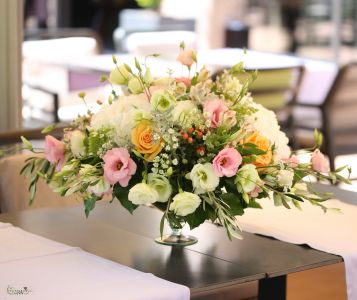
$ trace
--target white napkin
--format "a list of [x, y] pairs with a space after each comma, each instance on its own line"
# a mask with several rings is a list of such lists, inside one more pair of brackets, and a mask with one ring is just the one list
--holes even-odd
[[271, 236], [280, 240], [297, 244], [307, 244], [313, 248], [323, 251], [342, 256], [344, 258], [346, 273], [347, 292], [349, 300], [357, 300], [357, 234], [354, 232], [357, 227], [357, 205], [348, 204], [338, 200], [330, 200], [323, 205], [333, 208], [337, 208], [341, 209], [342, 213], [330, 211], [325, 214], [319, 207], [314, 206], [309, 203], [302, 203], [302, 211], [294, 208], [289, 210], [283, 207], [275, 207], [272, 201], [263, 198], [260, 202], [264, 209], [247, 209], [244, 215], [237, 219], [244, 231]]
[[93, 299], [158, 300], [185, 300], [190, 298], [190, 292], [188, 288], [159, 278], [151, 274], [141, 272], [72, 247], [49, 240], [24, 231], [8, 224], [0, 223], [0, 299], [25, 299], [44, 300], [51, 299], [56, 300]]

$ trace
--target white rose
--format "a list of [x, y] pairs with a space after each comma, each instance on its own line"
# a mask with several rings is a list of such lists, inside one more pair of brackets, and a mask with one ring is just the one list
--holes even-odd
[[174, 211], [176, 215], [182, 216], [186, 216], [194, 212], [199, 206], [201, 202], [201, 200], [199, 196], [195, 194], [187, 192], [182, 192], [178, 194], [173, 198], [173, 202], [170, 205], [169, 209]]
[[86, 136], [82, 131], [76, 130], [70, 134], [70, 145], [71, 151], [75, 157], [80, 157], [85, 155], [86, 153], [86, 148], [84, 144], [84, 139], [85, 141]]
[[277, 118], [274, 112], [267, 109], [261, 105], [256, 103], [251, 103], [251, 106], [258, 110], [255, 113], [247, 118], [245, 123], [251, 125], [252, 129], [258, 131], [260, 134], [269, 139], [272, 145], [275, 144], [274, 157], [274, 161], [275, 163], [282, 159], [282, 158], [289, 157], [291, 152], [290, 148], [288, 145], [289, 141], [285, 133], [281, 131], [278, 123]]
[[192, 124], [186, 124], [188, 123], [188, 119], [192, 111], [196, 109], [196, 107], [193, 102], [189, 100], [184, 100], [186, 101], [179, 101], [175, 106], [172, 112], [173, 121], [179, 123], [184, 126], [189, 126]]
[[281, 187], [285, 187], [290, 188], [292, 185], [294, 176], [294, 172], [293, 172], [289, 170], [281, 170], [278, 172], [277, 179], [277, 180], [279, 184]]
[[235, 181], [237, 188], [238, 192], [243, 193], [249, 193], [253, 191], [255, 189], [256, 185], [260, 180], [260, 178], [255, 166], [252, 164], [247, 164], [238, 170], [237, 175]]
[[167, 202], [172, 192], [172, 188], [168, 179], [165, 177], [161, 175], [152, 173], [149, 173], [147, 182], [149, 186], [150, 186], [157, 192], [159, 197], [158, 197], [157, 201], [160, 202]]
[[175, 98], [166, 91], [164, 90], [158, 90], [152, 94], [150, 102], [151, 102], [152, 109], [160, 112], [164, 112], [168, 110], [173, 106], [175, 102]]
[[206, 163], [204, 164], [197, 164], [194, 166], [189, 174], [189, 178], [191, 179], [196, 194], [200, 194], [211, 191], [214, 191], [219, 184], [219, 178], [214, 171], [213, 167], [211, 163]]
[[102, 177], [97, 184], [88, 188], [90, 192], [91, 192], [98, 196], [101, 196], [110, 190], [111, 187], [110, 186], [109, 182], [108, 182]]
[[130, 201], [134, 204], [139, 205], [146, 204], [150, 204], [155, 202], [159, 200], [159, 195], [157, 191], [153, 188], [145, 183], [138, 183], [129, 190], [128, 199]]
[[116, 101], [111, 105], [108, 104], [102, 105], [100, 111], [93, 116], [91, 122], [91, 129], [97, 130], [101, 128], [114, 128], [116, 135], [114, 140], [119, 143], [121, 138], [126, 138], [130, 137], [132, 130], [136, 124], [137, 116], [144, 116], [149, 114], [151, 110], [150, 104], [145, 95], [141, 94], [138, 95], [122, 96]]

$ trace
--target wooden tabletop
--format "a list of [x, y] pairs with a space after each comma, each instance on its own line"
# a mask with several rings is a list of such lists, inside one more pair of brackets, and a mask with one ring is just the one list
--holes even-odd
[[187, 286], [191, 289], [191, 293], [213, 290], [245, 282], [278, 276], [335, 263], [343, 261], [341, 257], [312, 249], [306, 246], [298, 246], [273, 239], [244, 232], [244, 239], [229, 241], [223, 228], [207, 223], [190, 232], [199, 239], [197, 244], [185, 248], [160, 245], [155, 243], [153, 238], [159, 236], [159, 223], [161, 216], [161, 212], [153, 208], [141, 207], [131, 216], [118, 202], [100, 202], [90, 216], [86, 219], [81, 205], [72, 207], [39, 209], [0, 215], [0, 222], [9, 222], [25, 230], [56, 241], [81, 248], [89, 252], [144, 272], [149, 272], [161, 278]]

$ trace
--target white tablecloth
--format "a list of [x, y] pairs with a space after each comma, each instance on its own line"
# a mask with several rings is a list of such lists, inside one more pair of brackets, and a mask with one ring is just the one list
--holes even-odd
[[325, 215], [321, 209], [308, 203], [302, 203], [303, 211], [293, 208], [289, 210], [283, 207], [275, 207], [272, 201], [263, 198], [260, 202], [263, 206], [263, 210], [257, 209], [247, 209], [245, 214], [237, 219], [244, 231], [271, 236], [280, 240], [297, 244], [307, 244], [313, 248], [323, 251], [342, 256], [344, 258], [346, 273], [347, 292], [349, 300], [357, 300], [357, 236], [356, 232], [357, 224], [357, 205], [353, 205], [342, 202], [338, 200], [332, 200], [325, 203], [326, 206], [333, 208], [339, 208], [343, 211], [340, 213], [329, 211]]
[[29, 233], [8, 224], [0, 223], [0, 299], [28, 299], [45, 300], [49, 299], [58, 300], [84, 299], [89, 300], [105, 299], [166, 300], [185, 300], [190, 298], [189, 288], [158, 278], [151, 274], [141, 272], [72, 247], [55, 242]]

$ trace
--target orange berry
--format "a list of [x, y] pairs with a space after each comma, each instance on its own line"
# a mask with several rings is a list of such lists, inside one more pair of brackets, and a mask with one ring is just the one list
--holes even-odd
[[188, 143], [192, 143], [193, 142], [193, 138], [191, 137], [188, 138]]
[[183, 133], [183, 135], [182, 135], [184, 139], [188, 139], [189, 137], [187, 133]]
[[190, 133], [194, 132], [195, 129], [191, 127], [191, 128], [188, 129], [189, 134]]

